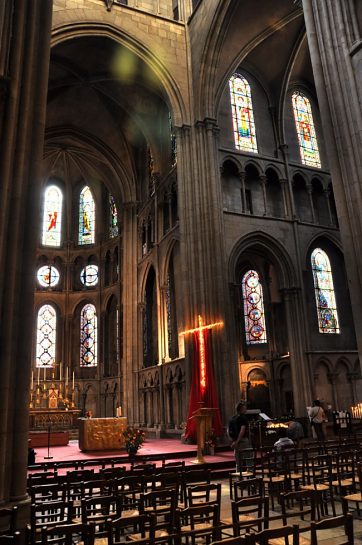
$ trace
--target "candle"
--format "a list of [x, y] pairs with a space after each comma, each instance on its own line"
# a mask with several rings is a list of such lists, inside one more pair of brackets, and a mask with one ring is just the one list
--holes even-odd
[[37, 372], [38, 370], [37, 377], [37, 383], [39, 387], [40, 381], [40, 369], [38, 366], [38, 368]]
[[44, 365], [44, 383], [46, 380], [46, 368]]
[[69, 366], [67, 366], [66, 371], [66, 386], [68, 386], [69, 369]]
[[60, 362], [59, 367], [60, 365], [59, 377], [60, 383], [62, 380], [62, 362]]
[[33, 390], [34, 382], [34, 372], [32, 369], [31, 378], [31, 390]]
[[73, 370], [72, 381], [72, 388], [74, 391], [74, 385], [75, 385], [74, 381], [75, 379], [74, 372]]

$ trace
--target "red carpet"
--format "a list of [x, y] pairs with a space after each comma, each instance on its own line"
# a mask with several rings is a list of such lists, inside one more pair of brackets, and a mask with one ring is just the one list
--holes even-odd
[[[53, 458], [47, 461], [48, 449], [43, 447], [39, 447], [35, 448], [36, 454], [36, 464], [49, 462], [54, 463], [58, 462], [96, 460], [96, 459], [128, 457], [127, 452], [124, 450], [82, 452], [79, 450], [78, 441], [70, 441], [67, 446], [51, 447], [49, 454]], [[180, 460], [181, 459], [185, 460], [186, 464], [191, 464], [196, 457], [197, 445], [186, 445], [175, 439], [147, 439], [138, 452], [137, 457], [141, 458], [151, 456], [166, 457], [168, 461]], [[208, 463], [232, 462], [234, 459], [233, 450], [226, 448], [226, 450], [218, 452], [213, 456], [205, 455], [205, 461]]]

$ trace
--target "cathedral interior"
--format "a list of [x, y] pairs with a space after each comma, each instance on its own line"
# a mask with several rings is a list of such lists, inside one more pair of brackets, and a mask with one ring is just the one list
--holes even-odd
[[30, 413], [49, 409], [51, 384], [57, 384], [57, 408], [111, 418], [120, 406], [128, 421], [155, 437], [180, 437], [188, 417], [190, 390], [195, 362], [192, 336], [183, 333], [197, 328], [199, 315], [205, 324], [223, 324], [209, 330], [208, 358], [212, 361], [218, 407], [224, 427], [238, 400], [273, 417], [291, 413], [302, 418], [314, 398], [339, 410], [347, 410], [362, 401], [360, 354], [362, 350], [362, 253], [361, 196], [362, 4], [357, 0], [273, 0], [48, 0], [44, 2], [8, 0], [0, 4], [0, 76], [1, 262], [0, 503], [22, 501], [26, 495], [26, 452]]

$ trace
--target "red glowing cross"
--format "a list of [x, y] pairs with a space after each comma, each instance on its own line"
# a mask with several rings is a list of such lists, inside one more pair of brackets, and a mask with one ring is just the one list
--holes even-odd
[[203, 394], [206, 389], [207, 382], [206, 365], [206, 355], [204, 331], [207, 329], [211, 329], [215, 327], [222, 326], [224, 325], [222, 321], [210, 324], [204, 324], [203, 320], [201, 315], [198, 315], [198, 327], [188, 330], [181, 332], [180, 335], [186, 335], [192, 333], [197, 333], [199, 341], [199, 357], [200, 379], [200, 389]]

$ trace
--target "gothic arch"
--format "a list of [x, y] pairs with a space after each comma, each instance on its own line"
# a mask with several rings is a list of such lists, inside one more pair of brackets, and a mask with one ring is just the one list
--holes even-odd
[[81, 10], [74, 10], [74, 15], [72, 16], [72, 9], [67, 11], [70, 20], [73, 19], [73, 22], [61, 25], [57, 28], [53, 28], [51, 46], [52, 47], [65, 41], [75, 38], [94, 36], [102, 36], [122, 45], [143, 61], [155, 74], [161, 83], [171, 107], [175, 126], [180, 126], [187, 121], [187, 111], [176, 81], [162, 62], [151, 50], [134, 37], [129, 34], [124, 30], [117, 27], [111, 24], [98, 21], [92, 22], [79, 20], [82, 15]]
[[222, 157], [221, 168], [222, 170], [228, 163], [233, 165], [238, 173], [242, 171], [243, 171], [243, 167], [241, 159], [243, 158], [239, 157], [235, 157], [228, 154]]
[[295, 269], [289, 256], [282, 245], [275, 239], [266, 233], [258, 231], [247, 235], [239, 240], [234, 246], [229, 256], [228, 271], [228, 276], [231, 282], [236, 282], [237, 280], [235, 276], [237, 268], [237, 263], [241, 255], [248, 250], [256, 250], [262, 253], [271, 260], [277, 269], [281, 288], [288, 288], [296, 286], [298, 283]]
[[331, 233], [328, 231], [320, 231], [311, 237], [307, 245], [306, 244], [306, 249], [304, 253], [304, 263], [307, 264], [309, 263], [309, 257], [311, 250], [319, 244], [323, 245], [323, 241], [325, 240], [332, 244], [340, 252], [343, 258], [343, 250], [342, 246], [341, 241], [336, 238], [333, 233]]

